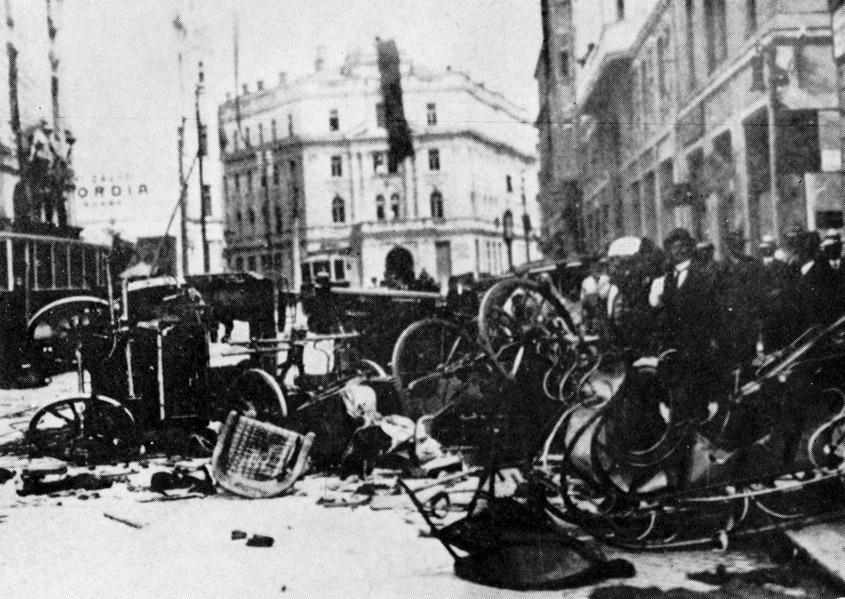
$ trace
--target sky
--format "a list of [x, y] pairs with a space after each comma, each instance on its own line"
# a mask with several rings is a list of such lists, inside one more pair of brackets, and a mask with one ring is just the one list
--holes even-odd
[[[233, 15], [237, 7], [239, 26], [240, 81], [254, 89], [258, 78], [273, 86], [282, 70], [292, 79], [312, 71], [317, 48], [323, 46], [328, 65], [339, 64], [349, 49], [373, 49], [374, 37], [394, 38], [406, 58], [435, 69], [449, 66], [464, 71], [527, 109], [527, 117], [533, 120], [537, 109], [537, 89], [533, 74], [542, 37], [539, 0], [183, 0], [198, 2], [209, 18], [209, 33], [215, 58], [206, 66], [210, 87], [218, 101], [235, 89], [233, 59]], [[156, 197], [168, 185], [178, 188], [176, 132], [180, 112], [177, 99], [179, 83], [173, 20], [180, 4], [175, 0], [65, 0], [61, 35], [63, 111], [78, 140], [75, 150], [77, 173], [83, 179], [95, 174], [130, 174], [136, 182], [144, 180]], [[194, 76], [193, 65], [186, 71], [189, 80]]]

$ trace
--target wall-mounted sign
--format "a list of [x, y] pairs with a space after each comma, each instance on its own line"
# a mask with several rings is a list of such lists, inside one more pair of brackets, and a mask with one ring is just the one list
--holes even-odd
[[77, 181], [75, 192], [78, 207], [85, 208], [93, 208], [116, 207], [122, 206], [126, 200], [130, 200], [138, 196], [145, 196], [149, 194], [149, 186], [145, 183], [136, 181], [129, 175], [97, 175], [87, 178], [82, 178]]
[[833, 45], [834, 57], [837, 61], [845, 56], [845, 4], [836, 9], [832, 16], [832, 23]]

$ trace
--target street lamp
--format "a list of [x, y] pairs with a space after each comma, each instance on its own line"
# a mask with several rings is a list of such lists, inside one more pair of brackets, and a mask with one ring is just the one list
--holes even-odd
[[512, 212], [508, 208], [503, 214], [502, 221], [503, 229], [502, 233], [504, 242], [506, 246], [508, 259], [509, 270], [513, 270], [514, 264], [513, 266], [512, 244], [514, 237], [514, 225]]
[[526, 263], [531, 263], [530, 252], [530, 246], [531, 222], [527, 210], [527, 201], [525, 187], [525, 177], [523, 172], [521, 176], [521, 195], [523, 215], [522, 216], [522, 222], [525, 241]]

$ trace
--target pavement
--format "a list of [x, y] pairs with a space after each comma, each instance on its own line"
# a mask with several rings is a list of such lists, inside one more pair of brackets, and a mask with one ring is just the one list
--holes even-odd
[[[453, 597], [457, 598], [562, 597], [562, 592], [513, 592], [471, 583], [454, 576], [452, 558], [437, 541], [426, 535], [427, 527], [408, 501], [399, 495], [362, 507], [326, 508], [322, 503], [361, 483], [317, 474], [298, 482], [292, 495], [270, 500], [247, 500], [221, 495], [165, 501], [148, 487], [152, 473], [181, 465], [191, 470], [203, 462], [162, 458], [97, 468], [93, 473], [113, 477], [113, 487], [98, 491], [67, 491], [49, 496], [17, 496], [22, 484], [19, 476], [0, 486], [0, 597], [78, 598], [99, 597], [158, 598], [230, 597], [377, 598]], [[689, 579], [687, 574], [705, 571], [749, 572], [776, 566], [766, 551], [746, 548], [726, 551], [696, 551], [626, 554], [609, 552], [609, 557], [623, 557], [635, 564], [636, 578], [603, 583], [604, 587], [618, 587], [624, 597], [634, 588], [683, 589], [690, 593], [717, 592], [717, 586]], [[0, 391], [0, 466], [19, 471], [30, 463], [17, 444], [30, 414], [49, 400], [76, 389], [76, 375], [62, 375], [42, 390]], [[232, 530], [274, 537], [273, 547], [248, 547], [243, 540], [231, 540]], [[565, 597], [589, 598], [596, 587], [567, 590]], [[799, 588], [766, 597], [812, 596], [837, 597], [833, 594], [802, 594]]]

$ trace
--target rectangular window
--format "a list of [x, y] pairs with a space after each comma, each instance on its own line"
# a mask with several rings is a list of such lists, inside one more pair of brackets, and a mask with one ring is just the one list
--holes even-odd
[[384, 154], [381, 152], [373, 152], [373, 168], [374, 174], [383, 174], [385, 170], [384, 158]]
[[252, 170], [248, 170], [246, 174], [247, 190], [248, 193], [251, 193], [253, 190], [253, 172]]
[[250, 129], [249, 127], [245, 127], [243, 131], [244, 131], [243, 135], [244, 135], [245, 146], [249, 147], [251, 144], [251, 136]]
[[657, 79], [659, 95], [662, 103], [667, 95], [666, 68], [666, 39], [662, 36], [657, 39], [656, 47], [657, 59], [656, 57], [657, 67]]
[[331, 175], [334, 177], [342, 177], [342, 156], [336, 155], [331, 157]]
[[70, 251], [71, 277], [71, 286], [75, 288], [82, 288], [84, 284], [83, 271], [83, 249], [81, 245], [77, 244], [72, 244]]
[[[69, 286], [68, 275], [68, 246], [65, 244], [56, 243], [54, 251], [55, 287], [60, 288], [66, 288]], [[0, 242], [0, 249], [5, 249], [5, 242]], [[5, 258], [5, 252], [0, 252], [0, 257]], [[0, 269], [4, 270], [5, 264], [0, 264]], [[1, 280], [0, 285], [4, 285], [6, 280]]]
[[247, 270], [250, 271], [256, 271], [256, 257], [254, 256], [249, 256], [247, 259]]
[[563, 81], [568, 81], [570, 75], [569, 52], [563, 49], [560, 53], [560, 75]]
[[272, 121], [271, 119], [271, 137], [272, 141], [276, 141], [277, 139], [277, 122], [274, 118]]
[[388, 173], [392, 174], [396, 174], [398, 171], [398, 162], [395, 157], [392, 153], [388, 152], [387, 159]]
[[93, 248], [85, 248], [84, 253], [85, 283], [87, 288], [94, 288], [98, 285], [97, 266], [97, 250]]
[[345, 264], [343, 260], [339, 259], [334, 259], [334, 281], [344, 281], [346, 278]]
[[506, 175], [506, 191], [509, 193], [513, 192], [512, 178], [511, 175]]
[[727, 33], [726, 0], [704, 0], [704, 11], [706, 35], [708, 72], [712, 72], [727, 58]]
[[310, 264], [308, 263], [301, 263], [301, 270], [302, 282], [306, 284], [310, 283], [312, 279]]
[[37, 284], [39, 289], [48, 289], [53, 287], [52, 256], [52, 248], [51, 244], [38, 242], [35, 246], [36, 250], [36, 262]]
[[750, 36], [756, 32], [758, 23], [757, 22], [757, 0], [746, 0], [746, 36]]
[[439, 171], [440, 167], [439, 150], [437, 149], [430, 149], [428, 153], [429, 171]]
[[329, 131], [339, 131], [339, 113], [337, 109], [331, 109], [329, 117]]
[[375, 105], [376, 121], [376, 126], [380, 128], [385, 128], [385, 108], [383, 103], [378, 103]]
[[617, 6], [617, 20], [625, 20], [625, 0], [617, 0], [616, 4]]
[[294, 130], [293, 117], [291, 113], [287, 115], [288, 137], [293, 137], [294, 135]]
[[233, 184], [236, 195], [240, 193], [240, 175], [238, 174], [234, 174], [233, 177]]
[[272, 177], [273, 185], [278, 186], [280, 183], [280, 169], [279, 164], [273, 164], [272, 171]]
[[821, 229], [833, 228], [835, 229], [842, 228], [845, 222], [842, 211], [826, 211], [816, 211], [816, 226]]
[[437, 118], [436, 103], [427, 103], [427, 125], [432, 126], [437, 125], [438, 120]]
[[205, 215], [211, 217], [211, 188], [210, 184], [205, 184], [202, 186], [201, 199], [202, 204]]
[[235, 260], [235, 270], [239, 272], [243, 271], [243, 268], [244, 262], [242, 257], [237, 257]]
[[694, 7], [694, 0], [685, 0], [686, 12], [686, 47], [688, 75], [688, 89], [691, 91], [697, 87], [696, 62], [695, 54], [696, 50], [695, 22]]
[[258, 144], [260, 145], [264, 143], [264, 138], [263, 125], [262, 123], [258, 123], [258, 130], [257, 128], [258, 136]]

